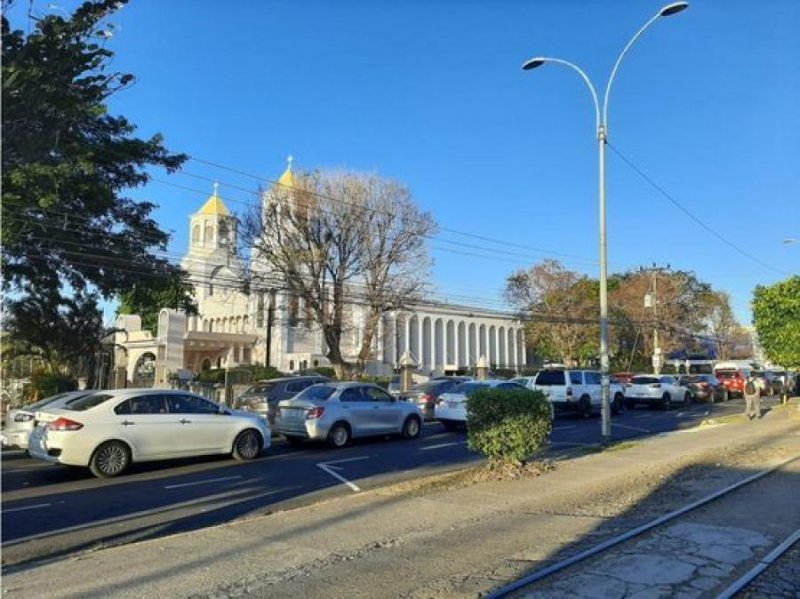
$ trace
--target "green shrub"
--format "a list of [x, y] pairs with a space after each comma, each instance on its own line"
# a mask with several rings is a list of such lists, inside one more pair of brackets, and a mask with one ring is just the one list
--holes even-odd
[[480, 452], [493, 461], [520, 464], [524, 463], [532, 454], [547, 443], [552, 427], [552, 410], [551, 405], [542, 392], [523, 389], [519, 390], [510, 390], [489, 388], [476, 391], [468, 400], [467, 426], [469, 447]]
[[328, 377], [335, 380], [337, 378], [336, 375], [335, 369], [331, 367], [320, 366], [312, 369], [312, 370], [320, 375]]
[[77, 390], [77, 380], [70, 375], [58, 373], [48, 373], [39, 371], [34, 373], [31, 377], [29, 396], [33, 401], [51, 396], [58, 393]]

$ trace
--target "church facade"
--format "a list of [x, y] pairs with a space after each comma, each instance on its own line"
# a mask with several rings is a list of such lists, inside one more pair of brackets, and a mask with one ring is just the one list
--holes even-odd
[[[114, 386], [166, 386], [176, 378], [187, 380], [202, 370], [252, 364], [270, 365], [285, 373], [296, 373], [328, 365], [322, 332], [304, 308], [302, 299], [282, 289], [246, 290], [243, 286], [244, 265], [237, 254], [237, 221], [223, 201], [215, 184], [213, 193], [199, 210], [190, 217], [189, 249], [181, 263], [194, 286], [199, 315], [193, 317], [171, 309], [161, 309], [156, 332], [143, 330], [139, 315], [123, 314], [117, 318]], [[472, 371], [482, 357], [493, 368], [520, 370], [526, 363], [523, 324], [504, 313], [480, 308], [435, 302], [422, 302], [384, 315], [378, 326], [366, 372], [375, 375], [387, 375], [396, 371], [401, 356], [409, 351], [420, 373], [427, 375]], [[358, 303], [346, 306], [348, 326], [342, 341], [342, 352], [347, 362], [356, 362], [366, 316]], [[276, 185], [291, 188], [296, 184], [290, 163]]]

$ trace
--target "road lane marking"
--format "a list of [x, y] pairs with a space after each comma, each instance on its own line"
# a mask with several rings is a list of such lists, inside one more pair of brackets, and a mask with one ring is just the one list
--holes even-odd
[[11, 508], [3, 510], [2, 509], [2, 513], [5, 514], [14, 512], [30, 510], [44, 508], [53, 505], [49, 503], [44, 503], [42, 504], [38, 504], [26, 506], [15, 508]]
[[238, 476], [234, 476], [211, 479], [204, 480], [178, 484], [169, 485], [165, 485], [163, 489], [171, 489], [187, 487], [225, 481], [239, 479], [243, 477], [240, 475]]
[[646, 433], [651, 433], [652, 431], [647, 429], [626, 425], [616, 423], [612, 423], [611, 426], [632, 430], [639, 432]]
[[372, 456], [360, 456], [358, 457], [348, 458], [344, 459], [329, 461], [321, 462], [326, 465], [335, 464], [356, 461], [368, 459]]
[[466, 441], [457, 441], [459, 442], [454, 442], [442, 443], [424, 447], [421, 447], [420, 450], [430, 450], [466, 444]]
[[577, 425], [565, 425], [567, 426], [563, 426], [553, 427], [553, 431], [567, 430], [577, 428]]
[[322, 470], [335, 478], [350, 488], [353, 492], [360, 492], [361, 489], [356, 485], [342, 476], [335, 472], [334, 469], [325, 463], [317, 463], [316, 466]]

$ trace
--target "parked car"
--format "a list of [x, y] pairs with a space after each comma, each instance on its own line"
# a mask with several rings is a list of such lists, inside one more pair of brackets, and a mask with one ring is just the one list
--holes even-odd
[[753, 370], [752, 375], [756, 377], [756, 381], [759, 386], [762, 395], [770, 396], [782, 393], [783, 384], [781, 378], [771, 371], [761, 371]]
[[750, 370], [738, 369], [720, 369], [715, 371], [716, 376], [725, 386], [728, 391], [729, 396], [734, 397], [743, 397], [744, 393], [744, 387], [746, 380], [750, 373]]
[[[588, 418], [594, 413], [600, 413], [602, 405], [602, 395], [601, 376], [599, 372], [594, 370], [548, 368], [537, 373], [533, 388], [544, 392], [552, 404], [556, 413], [572, 413], [584, 418]], [[611, 410], [613, 414], [621, 413], [624, 403], [624, 387], [617, 383], [612, 383], [609, 390]]]
[[311, 376], [296, 376], [260, 381], [249, 388], [234, 400], [233, 407], [239, 409], [255, 413], [269, 421], [270, 425], [274, 425], [278, 402], [292, 398], [311, 385], [331, 381], [328, 377], [319, 375]]
[[645, 374], [634, 376], [625, 388], [625, 404], [630, 410], [640, 403], [659, 406], [668, 411], [676, 400], [686, 405], [691, 402], [691, 395], [688, 389], [679, 385], [677, 380], [673, 375]]
[[45, 408], [60, 408], [69, 403], [94, 391], [75, 391], [61, 393], [50, 396], [30, 405], [10, 410], [6, 417], [6, 425], [0, 436], [0, 440], [3, 446], [12, 447], [27, 450], [31, 433], [35, 427], [35, 416], [36, 412]]
[[526, 389], [521, 385], [511, 381], [500, 379], [489, 379], [485, 380], [477, 380], [464, 382], [456, 386], [448, 392], [441, 394], [435, 406], [434, 416], [450, 431], [466, 425], [467, 415], [467, 405], [469, 397], [479, 390], [488, 388], [509, 389]]
[[679, 384], [687, 389], [690, 394], [691, 401], [701, 400], [713, 403], [726, 401], [730, 398], [726, 386], [717, 378], [710, 374], [699, 374], [697, 375], [684, 375], [680, 377]]
[[38, 423], [30, 436], [29, 451], [31, 456], [50, 463], [87, 467], [98, 477], [111, 477], [123, 473], [131, 463], [212, 454], [231, 453], [237, 460], [252, 460], [271, 444], [270, 430], [265, 420], [251, 413], [234, 410], [185, 391], [156, 389], [120, 389], [93, 392], [62, 408], [36, 412]]
[[399, 400], [377, 385], [357, 382], [328, 382], [309, 387], [293, 398], [279, 402], [275, 423], [276, 431], [285, 436], [290, 443], [297, 444], [307, 439], [324, 440], [334, 447], [339, 448], [345, 446], [352, 438], [390, 434], [399, 434], [406, 438], [416, 438], [421, 432], [423, 417], [418, 405]]
[[451, 390], [465, 380], [471, 380], [465, 377], [449, 377], [445, 378], [433, 379], [425, 383], [421, 383], [414, 386], [408, 393], [406, 399], [419, 407], [425, 420], [432, 420], [434, 417], [435, 405], [440, 395]]
[[536, 377], [536, 375], [529, 376], [524, 376], [512, 378], [509, 382], [513, 382], [521, 385], [529, 389], [533, 390]]

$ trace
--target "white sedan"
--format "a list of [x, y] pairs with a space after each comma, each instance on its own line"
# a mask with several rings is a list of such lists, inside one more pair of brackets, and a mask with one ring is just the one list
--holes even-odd
[[6, 426], [3, 430], [0, 439], [3, 446], [16, 447], [24, 450], [28, 450], [29, 437], [34, 428], [34, 421], [36, 412], [46, 409], [60, 408], [92, 392], [90, 391], [65, 392], [50, 396], [33, 404], [10, 410], [6, 417]]
[[434, 417], [438, 420], [450, 431], [466, 424], [467, 416], [467, 400], [472, 394], [481, 389], [492, 388], [522, 390], [526, 388], [519, 383], [506, 380], [490, 379], [464, 382], [458, 385], [448, 392], [440, 395], [434, 410]]
[[677, 378], [669, 375], [647, 374], [641, 374], [633, 377], [625, 387], [625, 402], [627, 408], [633, 408], [639, 403], [643, 403], [660, 406], [663, 410], [669, 410], [673, 402], [677, 401], [687, 405], [691, 400], [691, 395], [686, 387], [679, 386]]
[[98, 477], [111, 477], [122, 473], [132, 462], [149, 461], [214, 454], [231, 454], [238, 460], [252, 460], [271, 444], [271, 433], [265, 420], [257, 415], [230, 409], [190, 393], [177, 390], [145, 389], [121, 389], [94, 392], [60, 409], [38, 412], [36, 416], [38, 423], [29, 439], [29, 452], [32, 457], [51, 463], [87, 467]]

